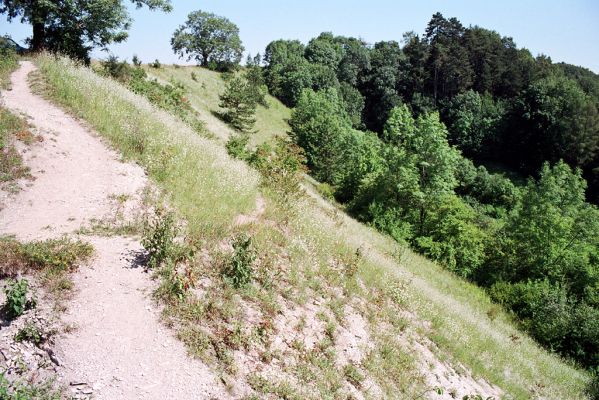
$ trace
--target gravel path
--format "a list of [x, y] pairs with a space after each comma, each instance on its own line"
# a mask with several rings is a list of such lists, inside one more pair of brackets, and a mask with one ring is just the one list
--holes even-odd
[[[159, 312], [149, 296], [154, 284], [135, 261], [141, 250], [140, 244], [134, 240], [121, 237], [83, 237], [96, 249], [96, 258], [87, 266], [82, 267], [74, 277], [76, 292], [69, 308], [64, 315], [64, 321], [77, 329], [58, 338], [55, 351], [61, 361], [61, 374], [66, 383], [85, 383], [82, 387], [93, 390], [93, 397], [99, 399], [222, 399], [228, 397], [223, 386], [206, 365], [187, 357], [185, 348], [159, 321]], [[24, 159], [36, 179], [10, 200], [0, 212], [0, 234], [11, 234], [22, 240], [46, 239], [72, 233], [92, 218], [98, 219], [114, 214], [114, 195], [125, 195], [133, 202], [138, 201], [140, 192], [147, 183], [144, 172], [139, 166], [120, 162], [118, 154], [108, 149], [102, 141], [81, 123], [30, 90], [26, 76], [36, 68], [31, 62], [22, 62], [20, 69], [12, 75], [12, 91], [2, 92], [2, 101], [7, 108], [27, 116], [45, 140], [25, 150]]]

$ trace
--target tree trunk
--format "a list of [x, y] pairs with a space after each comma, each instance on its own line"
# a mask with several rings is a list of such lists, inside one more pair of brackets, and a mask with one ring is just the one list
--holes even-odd
[[45, 26], [44, 22], [33, 22], [33, 35], [31, 43], [31, 50], [34, 52], [38, 52], [44, 50], [46, 37], [45, 36]]

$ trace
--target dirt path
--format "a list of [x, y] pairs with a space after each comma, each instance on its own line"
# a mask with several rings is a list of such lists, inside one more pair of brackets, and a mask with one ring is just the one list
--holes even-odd
[[[140, 244], [132, 239], [120, 237], [103, 238], [85, 237], [95, 248], [96, 256], [89, 266], [83, 267], [75, 276], [76, 294], [64, 317], [65, 322], [76, 327], [74, 331], [58, 338], [55, 351], [61, 361], [64, 383], [83, 382], [93, 389], [94, 399], [203, 399], [228, 397], [222, 385], [205, 365], [186, 356], [186, 350], [159, 321], [159, 313], [149, 296], [153, 283], [135, 261], [141, 250]], [[10, 200], [0, 212], [0, 234], [11, 234], [22, 240], [44, 239], [72, 233], [93, 218], [100, 219], [114, 213], [114, 196], [124, 195], [130, 207], [135, 207], [147, 182], [143, 170], [138, 166], [120, 162], [118, 154], [108, 149], [102, 141], [79, 122], [31, 91], [26, 76], [36, 68], [31, 62], [23, 62], [12, 78], [12, 91], [2, 92], [2, 101], [7, 108], [26, 115], [45, 140], [24, 153], [25, 161], [36, 180]]]

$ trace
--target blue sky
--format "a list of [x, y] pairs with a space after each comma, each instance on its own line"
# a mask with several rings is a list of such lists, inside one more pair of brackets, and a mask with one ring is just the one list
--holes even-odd
[[[599, 74], [599, 0], [593, 0], [506, 0], [502, 1], [470, 0], [371, 0], [367, 1], [349, 0], [298, 0], [294, 1], [272, 0], [203, 0], [193, 1], [173, 0], [174, 9], [172, 13], [151, 12], [131, 6], [131, 14], [134, 20], [127, 43], [110, 46], [110, 50], [118, 56], [130, 59], [135, 52], [144, 62], [151, 61], [157, 58], [166, 63], [178, 62], [176, 56], [172, 53], [169, 42], [173, 31], [184, 21], [189, 12], [200, 9], [228, 17], [239, 26], [242, 40], [247, 50], [253, 54], [261, 52], [270, 41], [278, 38], [299, 39], [305, 42], [324, 31], [331, 31], [335, 34], [360, 37], [371, 43], [382, 40], [401, 40], [402, 34], [407, 31], [423, 32], [432, 14], [438, 10], [448, 17], [456, 16], [464, 25], [477, 25], [498, 31], [501, 35], [513, 37], [518, 45], [530, 49], [534, 55], [541, 53], [549, 55], [555, 61], [561, 61], [584, 66]], [[1, 18], [0, 34], [8, 33], [19, 41], [30, 35], [30, 27], [14, 22], [10, 24]], [[104, 57], [106, 53], [96, 52], [95, 57]]]

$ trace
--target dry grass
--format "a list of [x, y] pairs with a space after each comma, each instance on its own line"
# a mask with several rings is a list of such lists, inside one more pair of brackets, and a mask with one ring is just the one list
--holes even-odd
[[[266, 187], [262, 189], [267, 211], [257, 220], [242, 226], [232, 224], [237, 214], [250, 214], [259, 190], [257, 174], [245, 165], [228, 157], [220, 142], [199, 138], [188, 127], [112, 82], [67, 61], [42, 58], [38, 62], [48, 83], [47, 94], [85, 119], [126, 156], [143, 164], [187, 226], [187, 243], [195, 249], [195, 256], [164, 275], [163, 288], [173, 287], [183, 275], [191, 287], [183, 297], [169, 295], [169, 289], [162, 292], [165, 322], [172, 326], [194, 354], [219, 369], [224, 380], [255, 396], [259, 394], [272, 398], [415, 398], [433, 393], [432, 374], [423, 366], [416, 344], [428, 346], [435, 361], [453, 366], [458, 378], [465, 381], [482, 378], [501, 388], [506, 398], [582, 399], [589, 376], [545, 351], [514, 327], [508, 316], [493, 305], [482, 290], [462, 280], [375, 231], [351, 219], [311, 190], [295, 204], [284, 204]], [[249, 284], [236, 289], [223, 275], [233, 256], [231, 239], [243, 233], [252, 237], [257, 259], [251, 264], [253, 278]], [[221, 84], [214, 73], [195, 68], [198, 78], [195, 105], [209, 111]], [[344, 355], [343, 340], [354, 340], [360, 345], [353, 361]], [[150, 71], [168, 79], [167, 74], [190, 74], [191, 68], [170, 68]], [[358, 329], [350, 323], [350, 315], [368, 327], [362, 339], [350, 334]]]

